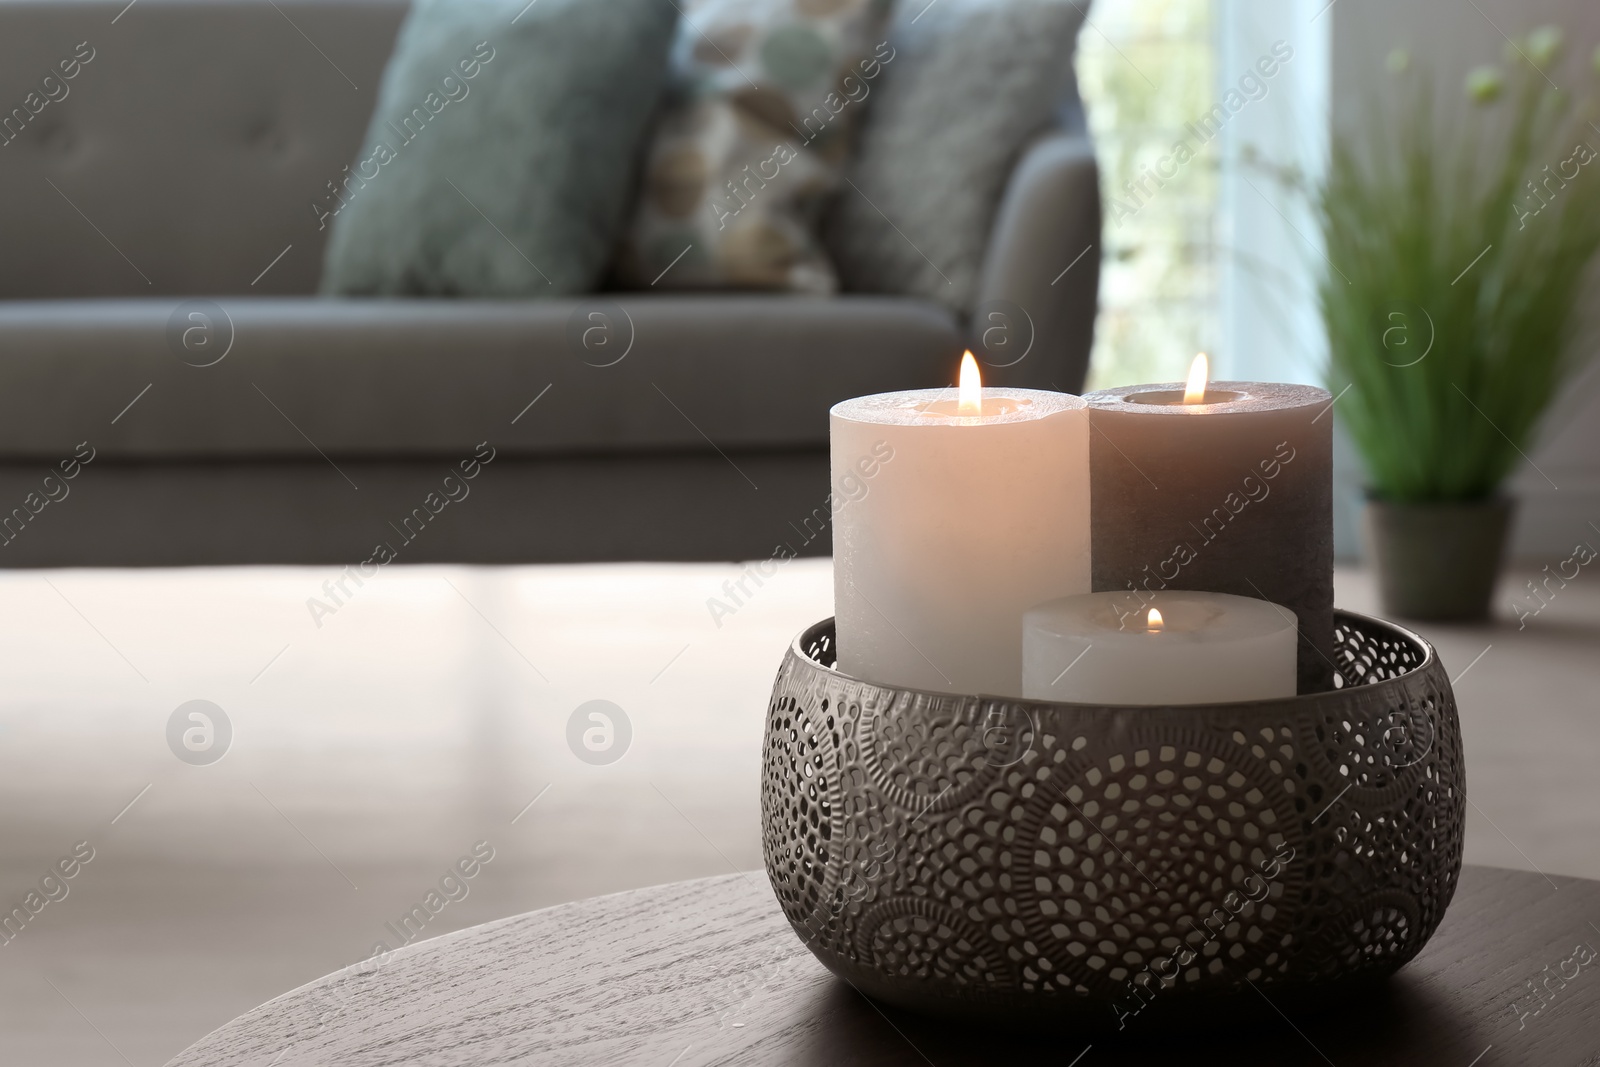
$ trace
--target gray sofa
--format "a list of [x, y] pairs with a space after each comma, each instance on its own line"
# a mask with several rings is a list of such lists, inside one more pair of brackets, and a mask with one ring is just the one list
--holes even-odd
[[[387, 541], [402, 562], [759, 558], [783, 543], [805, 554], [828, 551], [814, 516], [826, 513], [828, 406], [851, 395], [949, 383], [970, 330], [940, 306], [862, 293], [833, 298], [605, 293], [580, 301], [333, 300], [315, 297], [324, 239], [310, 205], [355, 154], [405, 5], [394, 0], [8, 0], [0, 3], [0, 108], [7, 108], [0, 168], [0, 566], [360, 561]], [[1080, 389], [1095, 313], [1100, 218], [1096, 167], [1086, 136], [1069, 126], [1045, 132], [1017, 164], [983, 269], [982, 298], [1022, 309], [1010, 340], [1032, 346], [1021, 362], [988, 370], [990, 383]]]

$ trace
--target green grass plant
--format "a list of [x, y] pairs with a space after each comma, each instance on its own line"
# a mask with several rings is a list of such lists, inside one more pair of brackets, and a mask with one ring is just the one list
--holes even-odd
[[1478, 500], [1493, 496], [1532, 445], [1541, 417], [1558, 391], [1590, 353], [1592, 334], [1584, 306], [1600, 236], [1600, 132], [1546, 76], [1560, 50], [1560, 32], [1546, 28], [1508, 49], [1510, 76], [1482, 67], [1469, 76], [1466, 115], [1438, 107], [1428, 81], [1405, 71], [1397, 77], [1404, 101], [1388, 113], [1375, 106], [1359, 129], [1334, 133], [1326, 178], [1313, 196], [1327, 256], [1317, 290], [1330, 345], [1327, 385], [1336, 397], [1335, 410], [1365, 461], [1369, 491], [1381, 499], [1405, 502]]

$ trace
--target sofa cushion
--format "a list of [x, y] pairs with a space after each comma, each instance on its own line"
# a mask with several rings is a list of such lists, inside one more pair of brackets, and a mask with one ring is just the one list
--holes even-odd
[[826, 447], [829, 406], [854, 395], [951, 383], [960, 353], [959, 330], [949, 313], [926, 302], [881, 297], [671, 296], [612, 294], [595, 298], [520, 302], [221, 298], [221, 306], [169, 300], [0, 302], [0, 458], [64, 459], [82, 441], [111, 458], [191, 458], [456, 455], [485, 440], [514, 455], [619, 453], [643, 449], [697, 451]]
[[[326, 229], [319, 230], [312, 205], [351, 160], [372, 111], [375, 88], [406, 9], [405, 0], [231, 0], [219, 4], [184, 0], [102, 0], [8, 0], [0, 5], [0, 111], [12, 117], [0, 167], [0, 295], [10, 298], [230, 293], [303, 294], [315, 291]], [[94, 56], [63, 84], [66, 94], [21, 123], [11, 111], [82, 45]]]
[[862, 127], [856, 156], [847, 171], [853, 184], [836, 201], [825, 234], [846, 290], [915, 295], [964, 312], [972, 310], [988, 239], [1011, 171], [1030, 142], [1055, 122], [1064, 102], [1075, 98], [1072, 56], [1085, 5], [1077, 0], [912, 0], [900, 4], [888, 39], [894, 51]]
[[363, 146], [348, 170], [322, 198], [322, 214], [333, 218], [322, 291], [344, 295], [548, 296], [592, 291], [609, 263], [626, 212], [638, 150], [665, 83], [666, 57], [677, 15], [672, 0], [418, 0], [396, 43]]
[[652, 136], [641, 194], [621, 253], [618, 276], [634, 287], [769, 289], [825, 294], [837, 289], [835, 274], [817, 234], [825, 199], [837, 188], [851, 130], [871, 87], [866, 72], [881, 69], [872, 49], [881, 42], [885, 0], [696, 0], [686, 5], [673, 50], [673, 92]]

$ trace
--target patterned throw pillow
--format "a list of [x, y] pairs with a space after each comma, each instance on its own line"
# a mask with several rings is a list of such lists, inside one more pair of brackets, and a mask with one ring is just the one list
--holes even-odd
[[837, 289], [836, 277], [816, 234], [825, 200], [838, 185], [849, 132], [894, 51], [879, 37], [888, 5], [887, 0], [699, 0], [686, 6], [673, 50], [674, 93], [654, 132], [637, 207], [618, 262], [620, 281], [638, 287], [776, 289], [825, 294]]
[[902, 0], [887, 39], [897, 55], [863, 126], [848, 173], [853, 184], [838, 197], [826, 223], [826, 242], [846, 289], [924, 297], [964, 313], [970, 311], [993, 224], [1011, 172], [1029, 142], [1055, 123], [1063, 100], [1071, 95], [1074, 47], [1088, 2], [1081, 0]]

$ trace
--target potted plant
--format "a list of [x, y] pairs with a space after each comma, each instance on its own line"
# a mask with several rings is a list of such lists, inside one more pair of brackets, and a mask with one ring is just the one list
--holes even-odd
[[[1579, 312], [1600, 237], [1600, 130], [1575, 116], [1572, 102], [1546, 76], [1561, 52], [1561, 31], [1546, 27], [1507, 47], [1508, 77], [1492, 66], [1468, 75], [1469, 115], [1452, 118], [1436, 107], [1426, 81], [1402, 80], [1410, 102], [1388, 116], [1375, 107], [1360, 132], [1334, 132], [1327, 175], [1314, 195], [1327, 260], [1319, 282], [1319, 303], [1330, 346], [1328, 381], [1339, 417], [1363, 459], [1368, 481], [1366, 529], [1386, 611], [1406, 618], [1467, 620], [1487, 617], [1513, 507], [1502, 483], [1526, 458], [1543, 411], [1585, 354], [1588, 334]], [[1406, 57], [1392, 54], [1390, 69], [1403, 74]]]

